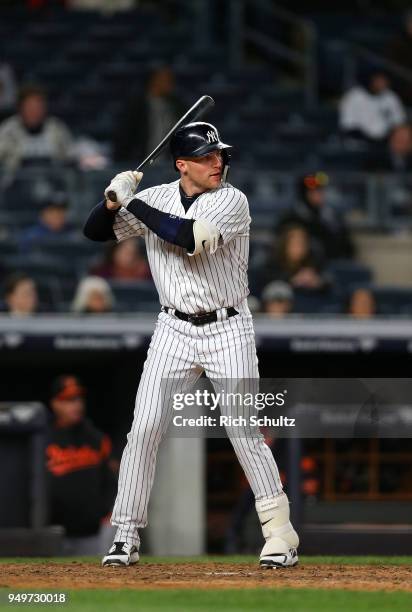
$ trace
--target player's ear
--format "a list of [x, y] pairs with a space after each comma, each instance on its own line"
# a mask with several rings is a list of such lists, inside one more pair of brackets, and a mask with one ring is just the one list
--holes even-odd
[[175, 163], [178, 170], [180, 172], [183, 174], [185, 173], [187, 169], [187, 165], [186, 161], [181, 159], [177, 159]]

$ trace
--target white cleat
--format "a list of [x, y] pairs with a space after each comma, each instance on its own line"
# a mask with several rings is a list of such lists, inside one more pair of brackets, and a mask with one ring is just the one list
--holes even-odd
[[107, 555], [103, 557], [102, 562], [102, 566], [119, 566], [126, 567], [133, 564], [137, 563], [139, 560], [139, 554], [136, 546], [123, 542], [114, 542]]
[[267, 554], [260, 557], [260, 566], [264, 568], [280, 568], [291, 567], [296, 566], [298, 562], [298, 557], [296, 548], [292, 548], [286, 553], [277, 553]]

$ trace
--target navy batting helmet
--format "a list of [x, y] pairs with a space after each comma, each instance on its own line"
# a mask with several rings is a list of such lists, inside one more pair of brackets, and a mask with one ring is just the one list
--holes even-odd
[[230, 158], [229, 151], [232, 147], [222, 142], [216, 127], [209, 123], [203, 122], [193, 122], [180, 127], [174, 134], [170, 143], [170, 149], [174, 162], [179, 158], [202, 157], [216, 150], [221, 150], [224, 164], [224, 172], [223, 177], [226, 178]]

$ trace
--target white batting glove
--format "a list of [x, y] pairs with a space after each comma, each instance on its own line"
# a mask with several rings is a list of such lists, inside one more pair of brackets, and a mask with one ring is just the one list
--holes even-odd
[[104, 193], [107, 200], [109, 191], [112, 191], [116, 193], [117, 203], [127, 208], [127, 205], [133, 197], [140, 182], [143, 176], [143, 172], [131, 171], [126, 171], [118, 174], [113, 178], [109, 186], [105, 189]]
[[195, 243], [195, 247], [192, 253], [187, 253], [190, 256], [196, 255], [204, 251], [212, 255], [215, 253], [219, 245], [220, 233], [216, 226], [215, 226], [205, 219], [197, 219], [193, 225], [193, 232]]

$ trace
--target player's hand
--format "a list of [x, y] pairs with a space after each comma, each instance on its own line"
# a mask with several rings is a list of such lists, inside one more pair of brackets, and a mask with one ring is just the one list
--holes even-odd
[[193, 225], [193, 234], [195, 243], [195, 247], [192, 253], [187, 252], [189, 256], [194, 256], [204, 251], [205, 253], [214, 254], [219, 246], [220, 232], [215, 226], [205, 219], [197, 219]]
[[[127, 206], [127, 205], [133, 197], [138, 186], [143, 176], [143, 172], [131, 171], [126, 171], [118, 174], [113, 178], [109, 186], [105, 189], [104, 194], [106, 198], [107, 202], [106, 204], [109, 209], [115, 210], [121, 206]], [[107, 195], [111, 191], [116, 192], [117, 201], [112, 204]]]
[[[208, 228], [209, 234], [209, 238], [205, 241], [204, 246], [205, 251], [211, 254], [215, 253], [217, 249], [219, 244], [220, 234], [219, 230], [213, 225], [210, 223]], [[202, 220], [204, 224], [204, 222], [206, 221]]]

